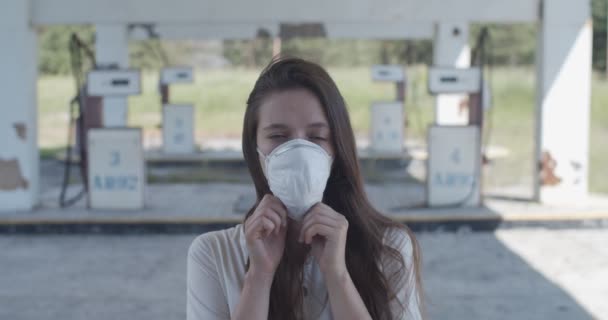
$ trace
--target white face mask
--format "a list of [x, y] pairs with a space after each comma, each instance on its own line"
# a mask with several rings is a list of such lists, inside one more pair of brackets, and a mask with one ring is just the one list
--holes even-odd
[[299, 222], [308, 210], [315, 204], [321, 201], [331, 169], [333, 159], [323, 148], [316, 144], [303, 139], [293, 139], [276, 147], [267, 157], [258, 148], [258, 152], [264, 158], [265, 174], [270, 188], [274, 195], [280, 199], [287, 208], [289, 217]]

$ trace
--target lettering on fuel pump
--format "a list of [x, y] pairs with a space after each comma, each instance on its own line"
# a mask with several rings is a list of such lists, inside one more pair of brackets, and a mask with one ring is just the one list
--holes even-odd
[[[131, 174], [113, 174], [99, 175], [100, 174], [93, 176], [93, 188], [98, 190], [111, 191], [133, 191], [137, 190], [138, 184], [138, 176]], [[109, 166], [113, 168], [120, 168], [121, 162], [121, 155], [119, 151], [114, 150], [109, 153]]]
[[[448, 187], [457, 187], [470, 186], [474, 184], [474, 175], [469, 172], [467, 172], [456, 170], [448, 170], [444, 171], [440, 171], [435, 173], [432, 178], [432, 183], [437, 186]], [[461, 151], [459, 148], [455, 148], [449, 155], [449, 161], [454, 165], [458, 166], [461, 162]]]
[[133, 191], [137, 190], [138, 177], [134, 175], [95, 175], [93, 178], [93, 187], [98, 190], [111, 191]]
[[184, 123], [183, 119], [179, 118], [177, 118], [175, 122], [176, 131], [177, 130], [181, 132], [174, 133], [173, 140], [175, 144], [181, 144], [183, 143], [185, 139], [185, 135], [182, 131], [184, 130]]
[[433, 184], [438, 186], [449, 187], [456, 187], [469, 186], [473, 184], [474, 178], [470, 173], [462, 172], [437, 172], [433, 177]]

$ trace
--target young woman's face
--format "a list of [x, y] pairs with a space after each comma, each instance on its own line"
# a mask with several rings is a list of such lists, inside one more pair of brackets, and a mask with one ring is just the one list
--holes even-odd
[[[259, 121], [257, 129], [257, 145], [261, 152], [266, 155], [270, 154], [276, 147], [290, 140], [298, 138], [307, 140], [317, 144], [323, 148], [333, 157], [334, 153], [333, 144], [331, 140], [331, 134], [327, 119], [320, 103], [316, 96], [308, 90], [304, 89], [292, 89], [274, 93], [265, 98], [260, 107], [258, 117]], [[263, 163], [263, 159], [259, 160]]]

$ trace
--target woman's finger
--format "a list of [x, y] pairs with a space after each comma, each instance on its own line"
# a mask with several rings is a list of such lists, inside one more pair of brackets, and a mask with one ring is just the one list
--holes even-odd
[[246, 234], [250, 233], [253, 229], [255, 224], [256, 224], [260, 217], [254, 216], [253, 215], [246, 219], [244, 224], [245, 234]]
[[267, 194], [263, 196], [263, 197], [257, 205], [256, 209], [255, 210], [254, 215], [259, 215], [263, 209], [267, 208], [274, 200], [273, 199], [273, 195], [269, 194]]
[[265, 215], [267, 211], [271, 209], [275, 211], [279, 215], [281, 222], [279, 225], [286, 225], [287, 221], [287, 215], [286, 210], [284, 206], [280, 200], [271, 194], [266, 194], [262, 199], [249, 219], [253, 218], [253, 217]]
[[271, 220], [264, 216], [257, 217], [251, 218], [251, 222], [247, 226], [245, 232], [246, 238], [250, 241], [258, 239], [260, 235], [264, 237], [268, 236], [275, 228], [275, 224]]
[[266, 216], [262, 216], [264, 217], [261, 217], [263, 226], [264, 235], [265, 237], [269, 235], [277, 228], [278, 228], [278, 225], [275, 225], [275, 223], [267, 217]]
[[311, 207], [311, 208], [305, 218], [309, 216], [322, 215], [326, 216], [332, 219], [337, 220], [343, 216], [332, 209], [332, 208], [320, 202]]
[[280, 226], [284, 224], [280, 216], [275, 210], [271, 208], [267, 208], [264, 213], [263, 217], [265, 217], [271, 220], [277, 228], [274, 231], [278, 234]]
[[316, 215], [311, 217], [305, 221], [304, 221], [302, 225], [299, 239], [302, 241], [305, 232], [311, 225], [316, 224], [320, 224], [325, 225], [337, 230], [338, 226], [339, 226], [336, 220], [333, 219], [324, 215], [320, 215]]
[[312, 243], [312, 240], [314, 236], [319, 235], [325, 238], [330, 238], [331, 235], [337, 231], [334, 230], [336, 229], [329, 226], [321, 224], [313, 224], [305, 231], [304, 236], [305, 243], [308, 244]]
[[280, 217], [283, 225], [287, 225], [287, 210], [282, 202], [276, 197], [272, 195], [269, 195], [269, 198], [267, 203], [269, 207], [271, 207]]
[[247, 220], [245, 226], [245, 234], [247, 239], [250, 240], [255, 239], [257, 233], [262, 229], [263, 229], [262, 217], [253, 217], [253, 216], [248, 219]]

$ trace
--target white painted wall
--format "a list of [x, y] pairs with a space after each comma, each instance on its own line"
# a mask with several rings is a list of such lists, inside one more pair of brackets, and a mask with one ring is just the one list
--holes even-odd
[[[37, 145], [37, 125], [36, 86], [37, 76], [36, 35], [29, 18], [30, 8], [28, 1], [16, 0], [4, 0], [0, 12], [0, 41], [2, 45], [0, 67], [0, 95], [3, 101], [0, 105], [0, 211], [28, 210], [32, 208], [38, 203], [39, 189], [39, 157]], [[19, 134], [23, 135], [22, 139]]]
[[[443, 21], [436, 24], [433, 53], [435, 67], [451, 67], [466, 68], [470, 66], [471, 51], [468, 43], [469, 35], [469, 24], [465, 21], [451, 22]], [[435, 124], [440, 125], [466, 125], [468, 122], [468, 109], [460, 106], [467, 100], [467, 95], [461, 94], [441, 94], [436, 96], [435, 101]]]
[[543, 19], [540, 24], [540, 37], [539, 42], [541, 55], [538, 64], [539, 79], [537, 115], [537, 133], [538, 141], [536, 153], [537, 161], [541, 160], [543, 152], [548, 152], [555, 161], [554, 175], [561, 180], [557, 185], [537, 186], [536, 195], [542, 202], [549, 203], [569, 202], [584, 198], [588, 191], [589, 141], [592, 30], [589, 4], [581, 5], [580, 1], [568, 0], [545, 0], [544, 4]]

